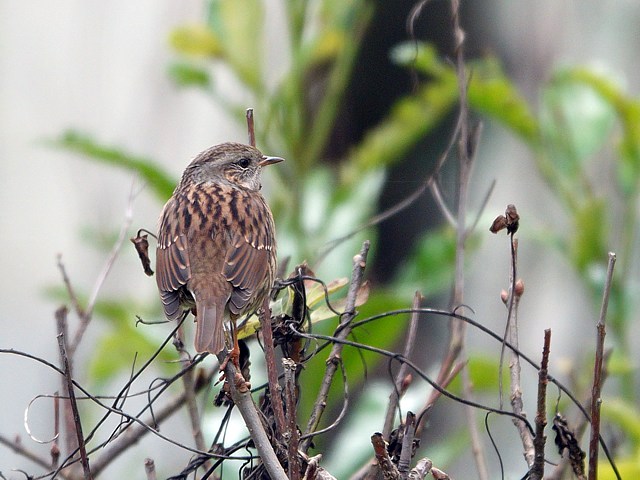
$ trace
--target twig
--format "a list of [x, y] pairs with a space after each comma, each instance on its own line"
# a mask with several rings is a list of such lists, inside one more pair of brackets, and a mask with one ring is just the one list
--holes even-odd
[[67, 311], [66, 307], [61, 307], [56, 313], [56, 318], [58, 322], [58, 327], [59, 333], [57, 337], [62, 366], [65, 374], [66, 384], [66, 388], [69, 398], [70, 407], [73, 414], [74, 426], [76, 434], [85, 480], [92, 480], [92, 476], [83, 435], [81, 422], [76, 399], [73, 384], [70, 364], [66, 349], [66, 340], [63, 332], [65, 328]]
[[423, 480], [429, 474], [432, 469], [432, 461], [427, 458], [423, 458], [418, 461], [415, 467], [410, 471], [408, 476], [408, 480]]
[[381, 433], [376, 433], [371, 436], [371, 442], [373, 446], [375, 455], [380, 472], [385, 480], [396, 480], [400, 478], [400, 474], [398, 470], [391, 460], [388, 454], [385, 441], [383, 438]]
[[604, 342], [606, 333], [605, 324], [609, 298], [612, 285], [614, 267], [616, 260], [616, 253], [610, 252], [608, 256], [608, 264], [606, 280], [604, 288], [603, 297], [599, 319], [597, 325], [597, 335], [596, 352], [594, 370], [594, 376], [591, 399], [591, 432], [589, 446], [589, 457], [588, 480], [597, 480], [598, 450], [598, 445], [600, 426], [600, 417], [602, 378], [602, 371], [604, 352]]
[[246, 111], [246, 116], [248, 132], [248, 137], [249, 145], [255, 147], [256, 145], [255, 131], [254, 120], [254, 115], [253, 108], [248, 108]]
[[[23, 445], [19, 438], [10, 439], [0, 433], [0, 444], [4, 445], [15, 453], [33, 462], [37, 465], [45, 469], [50, 468], [50, 463], [36, 453], [28, 449]], [[60, 477], [64, 479], [71, 479], [71, 476], [61, 472]]]
[[[388, 440], [392, 429], [396, 411], [401, 397], [406, 389], [406, 383], [409, 367], [403, 363], [400, 367], [395, 380], [393, 389], [390, 395], [385, 417], [384, 426], [382, 432], [383, 438]], [[419, 319], [419, 313], [416, 309], [420, 308], [420, 304], [424, 297], [420, 293], [416, 291], [414, 296], [413, 305], [414, 312], [412, 313], [409, 328], [406, 335], [405, 344], [403, 355], [406, 358], [411, 358], [415, 344]]]
[[156, 480], [157, 476], [156, 477], [155, 464], [152, 458], [145, 458], [144, 463], [145, 472], [147, 480]]
[[406, 418], [402, 443], [402, 447], [400, 457], [398, 461], [398, 469], [401, 479], [406, 480], [408, 476], [409, 471], [413, 454], [413, 444], [415, 436], [416, 426], [416, 418], [414, 413], [408, 411]]
[[282, 389], [278, 381], [278, 374], [275, 357], [275, 352], [271, 320], [271, 311], [269, 307], [269, 298], [264, 298], [259, 316], [264, 347], [265, 359], [269, 389], [269, 394], [273, 410], [277, 434], [277, 438], [281, 440], [285, 429], [285, 419], [281, 393]]
[[538, 387], [537, 408], [535, 420], [536, 435], [533, 441], [534, 447], [534, 461], [530, 471], [530, 476], [531, 480], [540, 480], [544, 477], [545, 447], [546, 439], [544, 432], [547, 423], [546, 418], [546, 392], [548, 381], [547, 375], [550, 349], [551, 329], [546, 329], [544, 333], [544, 343], [542, 356], [541, 367], [538, 373]]
[[62, 254], [57, 254], [57, 266], [61, 274], [63, 281], [71, 302], [73, 308], [77, 315], [81, 318], [85, 316], [85, 311], [80, 304], [79, 300], [72, 285], [69, 277], [67, 273], [66, 268], [62, 260]]
[[286, 358], [282, 360], [284, 372], [285, 398], [286, 400], [286, 437], [288, 440], [288, 474], [290, 480], [300, 480], [300, 464], [298, 451], [299, 441], [299, 435], [296, 420], [296, 406], [297, 402], [296, 393], [296, 381], [295, 379], [297, 366], [295, 361]]
[[60, 455], [60, 451], [58, 443], [60, 428], [60, 398], [58, 395], [58, 390], [54, 394], [54, 440], [51, 447], [50, 451], [51, 455], [51, 467], [56, 469], [58, 465]]
[[[589, 410], [591, 403], [591, 391], [580, 406], [580, 414], [572, 421], [568, 423], [572, 426], [573, 434], [577, 441], [583, 438], [586, 429], [590, 422], [590, 415], [583, 413]], [[549, 475], [547, 475], [548, 480], [559, 480], [563, 478], [566, 470], [571, 464], [569, 456], [563, 456], [559, 463]], [[608, 376], [608, 371], [607, 366], [611, 357], [612, 349], [604, 351], [602, 378], [602, 386]], [[579, 480], [587, 480], [585, 473], [584, 465], [582, 465], [582, 476], [577, 472], [573, 472], [578, 476]], [[601, 445], [605, 453], [609, 450], [604, 447], [603, 439], [600, 438]]]
[[[207, 449], [201, 427], [201, 417], [199, 412], [195, 393], [194, 368], [187, 368], [191, 361], [189, 354], [184, 348], [183, 335], [184, 330], [182, 327], [178, 329], [174, 343], [179, 354], [181, 363], [185, 369], [185, 373], [182, 377], [184, 392], [185, 404], [188, 414], [190, 420], [192, 433], [197, 450], [203, 450]], [[209, 462], [204, 462], [202, 465], [206, 472], [210, 467]]]
[[[415, 434], [419, 437], [428, 418], [428, 414], [438, 399], [442, 396], [442, 392], [438, 389], [433, 389], [429, 397], [423, 406], [418, 415], [417, 433]], [[466, 365], [466, 362], [461, 361], [455, 364], [448, 374], [448, 375], [442, 378], [442, 380], [438, 379], [438, 384], [442, 389], [446, 389], [449, 385]]]
[[[467, 207], [472, 167], [474, 162], [481, 131], [481, 124], [470, 127], [467, 91], [468, 80], [465, 66], [464, 53], [464, 45], [465, 33], [460, 24], [460, 0], [451, 0], [452, 27], [454, 39], [455, 65], [460, 102], [459, 113], [458, 161], [458, 185], [456, 223], [456, 245], [455, 274], [451, 307], [456, 308], [464, 303], [464, 271], [466, 252], [466, 241], [470, 232], [466, 226]], [[488, 479], [488, 474], [484, 452], [475, 418], [475, 411], [468, 405], [465, 410], [472, 445], [472, 449], [479, 479], [484, 480]], [[452, 321], [450, 325], [449, 357], [451, 364], [464, 350], [464, 339], [466, 331], [466, 323], [458, 321]], [[473, 398], [470, 376], [467, 370], [463, 369], [462, 373], [463, 393], [466, 399]]]
[[[129, 427], [124, 435], [119, 436], [117, 441], [102, 450], [103, 453], [93, 463], [92, 470], [95, 476], [96, 476], [116, 458], [142, 439], [143, 436], [153, 431], [147, 425], [160, 424], [184, 406], [187, 400], [187, 395], [185, 391], [163, 407], [151, 417], [137, 425]], [[208, 375], [200, 382], [195, 386], [195, 393], [209, 386], [218, 369], [211, 369]]]
[[[335, 342], [327, 360], [325, 372], [313, 409], [306, 427], [304, 440], [300, 443], [300, 451], [306, 453], [311, 444], [313, 437], [313, 433], [316, 429], [326, 406], [326, 402], [331, 384], [337, 369], [339, 361], [343, 348], [342, 342]], [[362, 283], [367, 256], [370, 247], [370, 243], [367, 239], [363, 244], [359, 254], [355, 255], [353, 259], [352, 275], [346, 301], [345, 310], [341, 317], [341, 321], [336, 330], [334, 337], [339, 340], [345, 340], [351, 331], [351, 323], [356, 315], [355, 306], [358, 292]]]
[[[521, 381], [521, 371], [520, 356], [517, 351], [519, 339], [518, 328], [518, 307], [524, 288], [522, 282], [516, 281], [517, 255], [518, 241], [511, 236], [512, 252], [512, 266], [510, 276], [510, 290], [507, 302], [509, 307], [506, 330], [508, 331], [509, 342], [517, 350], [510, 350], [510, 388], [511, 396], [510, 401], [513, 412], [522, 417], [526, 417], [522, 396]], [[517, 429], [520, 435], [524, 450], [524, 456], [528, 467], [531, 468], [534, 458], [534, 450], [532, 434], [522, 421], [514, 417], [513, 422]]]
[[[237, 375], [242, 375], [236, 369], [232, 362], [228, 361], [224, 370], [228, 383], [231, 397], [240, 412], [242, 417], [260, 457], [271, 479], [272, 480], [287, 480], [287, 476], [277, 457], [268, 437], [256, 406], [251, 396], [250, 390], [246, 388], [238, 388], [235, 381]], [[225, 360], [225, 353], [222, 353], [218, 355], [221, 366]], [[244, 386], [246, 383], [243, 378], [240, 383]]]

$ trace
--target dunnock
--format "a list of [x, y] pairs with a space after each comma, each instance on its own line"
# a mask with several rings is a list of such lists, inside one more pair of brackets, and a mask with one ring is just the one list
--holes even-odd
[[196, 156], [186, 169], [172, 196], [165, 205], [160, 217], [156, 261], [156, 278], [166, 317], [174, 320], [195, 307], [196, 322], [195, 349], [199, 352], [221, 353], [225, 346], [225, 331], [230, 331], [231, 337], [235, 338], [235, 323], [238, 318], [257, 310], [272, 288], [276, 266], [276, 248], [274, 224], [272, 214], [261, 193], [260, 175], [262, 167], [283, 161], [278, 157], [267, 157], [254, 147], [236, 143], [226, 143], [209, 148]]

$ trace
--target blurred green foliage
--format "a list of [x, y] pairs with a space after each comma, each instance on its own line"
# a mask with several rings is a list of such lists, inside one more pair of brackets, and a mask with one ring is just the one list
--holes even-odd
[[[280, 255], [298, 263], [306, 259], [326, 281], [349, 275], [352, 257], [366, 237], [376, 242], [375, 226], [358, 232], [327, 253], [327, 244], [364, 224], [374, 213], [387, 170], [455, 109], [459, 95], [454, 67], [441, 59], [433, 47], [418, 43], [402, 44], [390, 52], [393, 60], [422, 76], [416, 91], [398, 100], [385, 118], [332, 168], [323, 159], [361, 43], [373, 13], [372, 3], [364, 0], [286, 1], [286, 68], [273, 81], [265, 47], [265, 5], [260, 0], [210, 0], [204, 21], [176, 28], [168, 38], [177, 57], [167, 71], [178, 87], [201, 89], [212, 100], [225, 107], [230, 117], [244, 124], [246, 104], [234, 104], [215, 82], [220, 67], [231, 71], [256, 113], [257, 145], [265, 151], [285, 157], [288, 161], [270, 172], [276, 182], [269, 199], [276, 218]], [[592, 295], [594, 310], [599, 307], [608, 250], [618, 251], [618, 264], [610, 303], [611, 333], [622, 363], [631, 364], [628, 355], [634, 346], [629, 327], [637, 319], [638, 215], [638, 197], [640, 190], [640, 100], [627, 94], [610, 75], [579, 67], [560, 69], [541, 90], [540, 103], [535, 109], [526, 102], [494, 57], [471, 61], [468, 100], [473, 113], [502, 126], [526, 144], [534, 154], [537, 169], [569, 219], [570, 228], [549, 234], [549, 246], [563, 252]], [[454, 234], [448, 226], [424, 234], [392, 286], [374, 289], [367, 303], [359, 309], [362, 316], [407, 306], [416, 287], [431, 294], [449, 289], [455, 252]], [[100, 162], [138, 172], [161, 203], [168, 197], [177, 182], [158, 163], [101, 143], [89, 135], [73, 130], [63, 133], [53, 144]], [[112, 334], [105, 336], [97, 351], [112, 351], [125, 336], [131, 348], [123, 356], [150, 350], [144, 335], [131, 327], [131, 314], [144, 307], [115, 299], [95, 311], [110, 321]], [[637, 400], [636, 367], [622, 372], [619, 393], [619, 426], [632, 440], [637, 455], [638, 410], [631, 405]], [[392, 350], [402, 333], [407, 318], [370, 324], [364, 332], [356, 332], [359, 341]], [[366, 368], [379, 368], [380, 358], [365, 352], [361, 356], [347, 347], [343, 359], [353, 389], [366, 378]], [[497, 387], [497, 373], [486, 368], [487, 362], [495, 365], [495, 358], [473, 357], [471, 373], [474, 384], [488, 389]], [[301, 380], [302, 392], [316, 392], [325, 365], [322, 353], [306, 365]], [[113, 355], [97, 355], [94, 373], [103, 380], [131, 363]], [[305, 419], [315, 395], [304, 394], [300, 407], [300, 416]], [[315, 330], [331, 334], [336, 322], [324, 322]], [[332, 395], [328, 412], [342, 401], [341, 395]], [[471, 250], [480, 240], [472, 236]], [[617, 141], [614, 151], [606, 149]]]

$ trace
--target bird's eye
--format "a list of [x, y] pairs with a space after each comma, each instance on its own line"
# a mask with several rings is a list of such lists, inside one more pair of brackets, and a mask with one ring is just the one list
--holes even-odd
[[244, 169], [248, 168], [251, 162], [250, 159], [246, 158], [241, 158], [237, 163], [240, 167]]

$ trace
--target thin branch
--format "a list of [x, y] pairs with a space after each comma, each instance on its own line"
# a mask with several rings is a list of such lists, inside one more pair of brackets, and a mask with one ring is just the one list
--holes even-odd
[[[224, 372], [228, 382], [231, 397], [240, 412], [242, 417], [260, 457], [269, 475], [272, 480], [287, 480], [287, 476], [277, 457], [266, 432], [259, 413], [244, 380], [231, 361], [227, 361]], [[218, 355], [221, 366], [225, 361], [226, 353], [222, 353]], [[237, 386], [235, 380], [239, 374], [241, 380]]]
[[[458, 117], [460, 132], [458, 138], [458, 183], [456, 225], [456, 250], [454, 283], [451, 307], [456, 308], [464, 303], [464, 270], [466, 254], [466, 242], [470, 232], [467, 228], [467, 208], [471, 175], [482, 128], [480, 124], [470, 127], [468, 99], [467, 94], [468, 81], [464, 56], [464, 47], [465, 33], [461, 26], [460, 19], [460, 0], [451, 0], [452, 29], [454, 38], [455, 66], [460, 102]], [[480, 480], [487, 480], [488, 472], [474, 410], [468, 405], [465, 410], [469, 432], [472, 443], [472, 450], [478, 474]], [[449, 358], [452, 362], [465, 350], [465, 343], [466, 323], [454, 320], [450, 325]], [[463, 392], [465, 399], [473, 399], [472, 388], [469, 372], [464, 368], [462, 374]]]
[[[524, 289], [522, 282], [516, 281], [517, 255], [518, 241], [511, 236], [512, 242], [512, 266], [510, 276], [510, 289], [508, 301], [509, 309], [506, 328], [510, 344], [518, 349], [519, 336], [518, 329], [518, 310], [519, 302], [523, 293]], [[522, 417], [526, 417], [524, 410], [524, 403], [522, 398], [521, 379], [521, 371], [520, 356], [515, 350], [510, 350], [510, 361], [509, 365], [510, 373], [510, 381], [511, 403], [513, 412]], [[513, 422], [517, 429], [520, 435], [524, 450], [524, 456], [528, 467], [532, 468], [534, 457], [534, 449], [532, 432], [526, 427], [524, 423], [514, 417]]]
[[[159, 425], [183, 407], [187, 401], [187, 395], [184, 391], [182, 394], [176, 397], [154, 414], [153, 417], [149, 417], [140, 424], [129, 427], [124, 435], [119, 436], [117, 441], [103, 449], [101, 456], [94, 460], [92, 470], [96, 476], [116, 458], [138, 442], [148, 433], [155, 432], [148, 425]], [[214, 368], [210, 370], [206, 377], [197, 383], [194, 392], [197, 393], [203, 389], [208, 387], [218, 370]]]
[[269, 388], [269, 394], [274, 415], [277, 435], [277, 439], [282, 439], [282, 436], [285, 431], [285, 419], [281, 393], [282, 389], [278, 381], [278, 374], [275, 357], [275, 352], [271, 320], [271, 311], [269, 307], [269, 298], [264, 298], [259, 316], [261, 327]]
[[545, 451], [546, 436], [543, 434], [547, 423], [546, 418], [546, 392], [548, 381], [547, 377], [550, 348], [551, 330], [547, 328], [544, 333], [544, 343], [542, 356], [541, 367], [538, 373], [538, 387], [537, 408], [535, 420], [536, 434], [533, 441], [534, 445], [534, 461], [530, 473], [530, 480], [542, 480], [544, 477]]
[[604, 288], [603, 297], [599, 319], [597, 325], [597, 335], [596, 352], [594, 370], [594, 376], [591, 399], [591, 432], [589, 446], [589, 457], [588, 480], [597, 480], [598, 450], [598, 443], [600, 427], [600, 417], [602, 378], [602, 371], [604, 352], [604, 342], [606, 333], [605, 324], [609, 298], [611, 290], [613, 278], [613, 273], [616, 260], [616, 253], [610, 252], [608, 256], [608, 264], [606, 280]]
[[402, 446], [399, 460], [398, 461], [398, 469], [401, 479], [405, 480], [407, 479], [414, 451], [414, 441], [416, 430], [416, 417], [414, 413], [408, 411], [406, 418], [402, 442]]
[[254, 120], [254, 113], [253, 108], [248, 108], [246, 111], [246, 115], [248, 135], [248, 139], [249, 145], [255, 147], [256, 145], [255, 131]]
[[156, 480], [157, 478], [155, 468], [155, 464], [152, 458], [145, 458], [144, 463], [145, 472], [147, 480]]
[[393, 480], [400, 479], [400, 474], [398, 470], [391, 460], [388, 454], [385, 441], [383, 438], [381, 433], [376, 433], [371, 436], [371, 442], [373, 446], [378, 468], [385, 480]]
[[[15, 453], [33, 462], [37, 465], [45, 469], [47, 469], [51, 467], [50, 463], [36, 453], [28, 449], [23, 445], [19, 438], [15, 438], [11, 439], [6, 437], [0, 433], [0, 444], [4, 445]], [[71, 477], [65, 473], [60, 473], [60, 478], [67, 480], [71, 480]]]
[[[398, 407], [400, 399], [408, 386], [406, 382], [409, 369], [407, 365], [402, 363], [396, 377], [393, 390], [390, 395], [382, 433], [384, 439], [388, 439], [392, 429], [396, 411]], [[424, 297], [420, 293], [416, 291], [414, 296], [413, 305], [414, 312], [411, 316], [410, 324], [406, 336], [404, 344], [405, 345], [403, 355], [406, 358], [411, 358], [415, 346], [419, 319], [419, 312], [414, 309], [418, 309]]]
[[63, 324], [66, 323], [66, 315], [67, 311], [66, 307], [63, 307], [56, 312], [56, 316], [60, 333], [57, 335], [60, 356], [63, 370], [65, 374], [66, 384], [66, 388], [69, 399], [70, 407], [73, 414], [74, 426], [77, 438], [78, 446], [85, 480], [90, 480], [93, 478], [89, 464], [84, 437], [82, 431], [82, 426], [74, 390], [70, 363], [67, 355], [66, 344], [66, 340], [63, 331]]
[[297, 366], [296, 362], [290, 359], [283, 359], [282, 361], [284, 372], [285, 395], [286, 403], [286, 432], [288, 440], [288, 474], [290, 480], [300, 480], [300, 464], [298, 451], [299, 441], [299, 436], [296, 419], [296, 406], [297, 402], [296, 393], [296, 372]]
[[[305, 439], [301, 442], [300, 449], [302, 452], [306, 453], [311, 444], [313, 437], [312, 433], [316, 430], [326, 406], [326, 402], [331, 384], [337, 369], [343, 346], [342, 342], [335, 342], [327, 360], [325, 372], [313, 409], [305, 430]], [[355, 255], [353, 259], [352, 275], [346, 301], [345, 310], [341, 317], [341, 321], [336, 330], [335, 335], [335, 339], [344, 340], [351, 332], [351, 323], [356, 315], [355, 307], [358, 292], [362, 283], [367, 256], [370, 247], [370, 243], [367, 239], [363, 244], [359, 254]]]
[[[188, 367], [191, 361], [189, 354], [184, 347], [183, 336], [184, 328], [179, 328], [175, 341], [176, 348], [180, 356], [181, 363], [186, 371], [182, 377], [184, 392], [185, 404], [188, 414], [191, 426], [192, 433], [197, 450], [205, 450], [207, 449], [201, 427], [201, 417], [198, 408], [196, 398], [194, 374], [194, 369]], [[210, 465], [207, 461], [202, 465], [205, 470], [209, 469]]]

